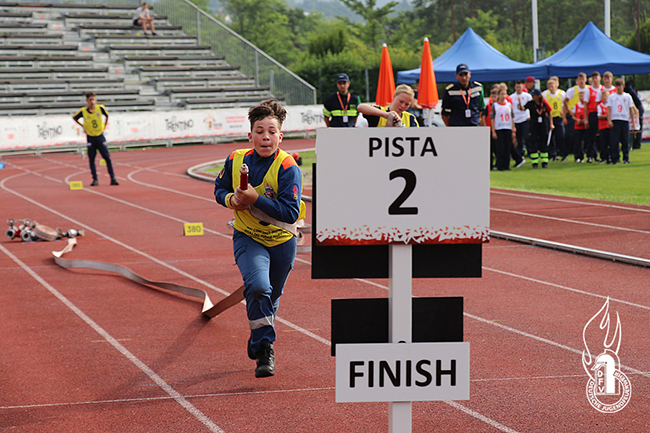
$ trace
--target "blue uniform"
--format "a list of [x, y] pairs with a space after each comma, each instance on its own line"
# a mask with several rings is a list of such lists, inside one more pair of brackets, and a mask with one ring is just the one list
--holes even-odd
[[[297, 242], [295, 236], [274, 225], [257, 220], [247, 211], [236, 211], [242, 214], [236, 216], [235, 231], [233, 237], [233, 247], [235, 260], [243, 278], [245, 289], [244, 293], [247, 303], [247, 312], [251, 333], [251, 350], [256, 354], [263, 345], [274, 342], [276, 338], [274, 323], [283, 289], [295, 258]], [[227, 207], [229, 203], [228, 196], [234, 192], [234, 185], [238, 185], [239, 169], [243, 161], [249, 168], [249, 187], [253, 187], [261, 194], [253, 206], [268, 216], [282, 223], [293, 224], [299, 219], [301, 208], [302, 173], [292, 157], [279, 149], [271, 156], [264, 158], [251, 149], [233, 152], [226, 161], [223, 169], [216, 180], [214, 193], [217, 202]], [[237, 174], [233, 178], [233, 171]]]

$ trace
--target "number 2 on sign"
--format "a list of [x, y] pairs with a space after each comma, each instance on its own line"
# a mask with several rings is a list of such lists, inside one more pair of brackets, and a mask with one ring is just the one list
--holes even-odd
[[203, 235], [204, 233], [203, 228], [203, 224], [201, 223], [185, 223], [184, 226], [184, 235], [187, 236], [196, 236]]
[[403, 178], [406, 182], [403, 190], [401, 193], [388, 208], [389, 215], [418, 215], [418, 207], [402, 207], [402, 205], [414, 191], [416, 184], [416, 176], [413, 171], [406, 169], [399, 169], [391, 172], [389, 178], [391, 181], [397, 177]]

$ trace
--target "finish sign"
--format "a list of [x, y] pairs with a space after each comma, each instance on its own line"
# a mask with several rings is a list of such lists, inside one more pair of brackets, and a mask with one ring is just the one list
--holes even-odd
[[316, 179], [318, 231], [315, 236], [320, 245], [375, 245], [397, 243], [415, 244], [476, 243], [487, 242], [489, 233], [489, 130], [485, 128], [334, 128], [317, 130], [317, 175]]

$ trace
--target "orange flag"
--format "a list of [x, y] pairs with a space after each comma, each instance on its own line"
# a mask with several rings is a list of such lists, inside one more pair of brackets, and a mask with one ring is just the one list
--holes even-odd
[[432, 63], [429, 40], [426, 37], [424, 40], [422, 56], [418, 98], [418, 102], [422, 107], [432, 109], [437, 105], [439, 99], [436, 81]]
[[378, 84], [375, 104], [382, 106], [388, 106], [392, 101], [395, 88], [395, 84], [392, 66], [388, 51], [387, 45], [383, 43], [382, 51]]

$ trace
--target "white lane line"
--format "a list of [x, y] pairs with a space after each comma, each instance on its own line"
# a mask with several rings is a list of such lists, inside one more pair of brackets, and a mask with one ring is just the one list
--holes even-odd
[[[60, 407], [86, 405], [124, 403], [131, 403], [146, 402], [164, 400], [171, 400], [173, 397], [165, 396], [159, 397], [138, 398], [122, 399], [100, 400], [58, 403], [40, 404], [5, 406], [0, 406], [0, 410], [28, 409], [29, 408]], [[185, 395], [185, 399], [194, 399], [216, 397], [225, 397], [247, 395], [281, 394], [305, 392], [330, 391], [335, 390], [335, 387], [320, 387], [318, 388], [286, 389], [276, 390], [255, 391], [241, 392], [231, 392]]]
[[454, 401], [445, 401], [446, 404], [484, 422], [485, 423], [503, 432], [508, 433], [518, 433], [517, 431], [506, 426], [473, 410], [466, 407]]
[[119, 352], [150, 378], [155, 383], [172, 398], [212, 432], [217, 433], [226, 433], [222, 429], [211, 420], [177, 391], [167, 383], [156, 373], [105, 330], [57, 290], [1, 244], [0, 245], [0, 250], [11, 259], [27, 273], [72, 311]]
[[563, 218], [547, 216], [542, 215], [504, 209], [500, 209], [491, 207], [489, 211], [494, 211], [508, 213], [525, 216], [558, 221], [571, 223], [616, 230], [633, 232], [637, 233], [650, 234], [650, 231], [634, 229], [622, 227], [600, 224], [574, 220]]
[[491, 188], [491, 194], [506, 195], [521, 198], [528, 198], [536, 200], [552, 201], [565, 203], [599, 207], [618, 209], [639, 212], [650, 213], [650, 209], [638, 208], [631, 207], [612, 204], [588, 202], [563, 198], [541, 197], [523, 193], [517, 193], [501, 191], [497, 191]]
[[[577, 289], [562, 285], [541, 280], [505, 271], [503, 271], [487, 267], [481, 267], [485, 270], [525, 280], [539, 284], [541, 284], [577, 293], [602, 299], [607, 299], [608, 297], [603, 295], [598, 294]], [[641, 309], [650, 310], [650, 306], [640, 304], [616, 298], [609, 297], [609, 300]]]

